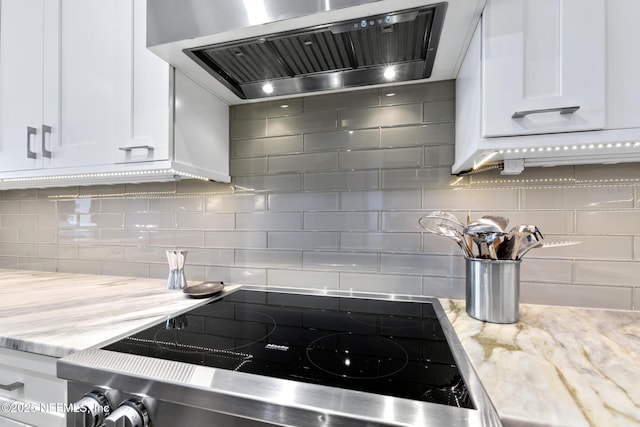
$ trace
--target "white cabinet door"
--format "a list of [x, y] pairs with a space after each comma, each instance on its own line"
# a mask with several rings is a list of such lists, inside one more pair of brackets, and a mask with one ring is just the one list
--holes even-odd
[[47, 106], [46, 113], [60, 116], [59, 137], [52, 149], [52, 158], [44, 163], [46, 168], [100, 165], [113, 163], [115, 158], [115, 146], [129, 144], [132, 112], [131, 104], [133, 97], [131, 76], [133, 72], [132, 51], [133, 29], [131, 0], [112, 0], [107, 2], [99, 0], [60, 0], [60, 44], [59, 51], [60, 63], [59, 98]]
[[169, 66], [146, 49], [146, 2], [127, 0], [61, 0], [61, 51], [60, 142], [50, 167], [86, 166], [119, 163], [164, 160], [169, 158]]
[[[170, 139], [172, 103], [170, 76], [170, 66], [146, 48], [146, 1], [128, 1], [133, 9], [133, 39], [130, 48], [133, 66], [129, 79], [132, 86], [132, 102], [130, 111], [133, 116], [129, 119], [128, 140], [122, 142], [115, 148], [116, 162], [157, 161], [170, 159], [173, 153]], [[127, 149], [131, 147], [151, 147], [153, 151], [147, 148]]]
[[606, 13], [607, 19], [607, 84], [606, 88], [607, 98], [607, 128], [616, 129], [640, 128], [640, 62], [637, 54], [640, 41], [640, 0], [608, 0]]
[[605, 0], [489, 0], [483, 14], [483, 123], [482, 136], [487, 137], [564, 132], [600, 129], [604, 127], [605, 119], [604, 107], [605, 65]]
[[44, 0], [2, 0], [0, 6], [0, 170], [7, 171], [41, 168], [42, 164], [41, 144], [43, 117], [43, 71], [44, 49], [43, 38]]

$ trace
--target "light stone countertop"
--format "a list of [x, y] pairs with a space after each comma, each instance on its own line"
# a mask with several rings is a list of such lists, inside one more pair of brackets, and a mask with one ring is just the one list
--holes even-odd
[[[439, 299], [505, 427], [614, 426], [640, 426], [640, 312], [605, 310], [520, 304], [520, 322], [507, 325], [487, 323], [470, 318], [465, 311], [464, 300]], [[100, 346], [141, 330], [170, 316], [185, 312], [212, 299], [191, 299], [179, 291], [165, 291], [165, 280], [0, 269], [0, 347], [59, 357], [87, 348]], [[221, 296], [233, 291], [240, 286], [226, 286]]]
[[464, 301], [439, 299], [505, 427], [538, 426], [604, 427], [625, 426], [640, 426], [640, 312], [520, 304], [520, 322], [507, 325], [493, 324], [475, 320], [466, 314]]
[[[0, 269], [0, 347], [58, 357], [62, 357], [77, 351], [111, 342], [143, 329], [165, 319], [171, 315], [177, 315], [197, 306], [204, 305], [214, 298], [194, 299], [183, 294], [181, 290], [166, 290], [166, 280], [62, 273], [56, 273]], [[227, 286], [216, 298], [238, 289], [239, 285]]]

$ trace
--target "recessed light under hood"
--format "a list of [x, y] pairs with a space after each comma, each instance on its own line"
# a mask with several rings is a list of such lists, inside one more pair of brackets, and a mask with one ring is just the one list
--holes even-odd
[[425, 79], [431, 76], [446, 11], [448, 3], [439, 3], [418, 8], [399, 11], [286, 32], [235, 41], [185, 49], [185, 53], [241, 99], [251, 99], [371, 85]]

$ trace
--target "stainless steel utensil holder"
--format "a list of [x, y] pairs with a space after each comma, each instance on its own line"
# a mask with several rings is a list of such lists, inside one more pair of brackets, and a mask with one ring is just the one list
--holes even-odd
[[519, 319], [519, 301], [520, 267], [521, 260], [495, 260], [472, 258], [466, 258], [466, 310], [469, 316], [479, 320], [494, 323], [516, 323]]

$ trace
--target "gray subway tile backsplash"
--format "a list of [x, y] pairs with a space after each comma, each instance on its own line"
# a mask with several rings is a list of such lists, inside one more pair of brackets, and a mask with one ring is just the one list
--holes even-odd
[[416, 211], [383, 211], [381, 214], [381, 231], [390, 232], [421, 232], [418, 222], [419, 217], [423, 215], [422, 211]]
[[204, 247], [204, 232], [199, 230], [189, 231], [191, 230], [149, 230], [149, 244], [153, 246], [164, 246], [174, 248], [185, 246], [186, 247]]
[[342, 171], [320, 172], [313, 172], [305, 173], [303, 186], [304, 190], [347, 190], [375, 189], [379, 188], [379, 174], [377, 170], [367, 170], [363, 171]]
[[362, 251], [371, 252], [369, 251], [382, 252], [416, 252], [420, 251], [421, 245], [421, 234], [417, 229], [415, 233], [394, 232], [390, 233], [366, 232], [342, 232], [340, 236], [340, 248], [345, 250]]
[[116, 262], [100, 262], [100, 274], [106, 275], [117, 276], [144, 277], [149, 277], [149, 265], [142, 263]]
[[600, 261], [590, 260], [586, 261], [580, 260], [575, 262], [575, 278], [577, 283], [586, 283], [600, 285], [637, 285], [640, 280], [640, 270], [637, 263], [618, 261]]
[[[434, 82], [426, 85], [417, 85], [397, 86], [380, 89], [380, 101], [382, 105], [389, 105], [438, 100], [441, 99], [454, 99], [455, 83], [452, 79], [447, 81]], [[389, 94], [394, 94], [391, 96], [386, 96]]]
[[354, 291], [379, 293], [389, 295], [397, 294], [404, 295], [421, 295], [421, 277], [417, 275], [383, 274], [377, 273], [358, 273], [340, 272], [340, 290], [345, 291]]
[[339, 194], [335, 192], [298, 192], [296, 193], [276, 193], [268, 195], [268, 207], [269, 211], [303, 211], [326, 210], [337, 210], [339, 205]]
[[289, 250], [264, 250], [238, 249], [235, 252], [235, 265], [239, 266], [273, 268], [300, 268], [302, 263], [302, 256], [301, 251]]
[[149, 200], [145, 199], [107, 199], [101, 201], [100, 210], [101, 213], [136, 213], [149, 212]]
[[296, 134], [302, 132], [329, 130], [333, 130], [337, 128], [337, 113], [334, 109], [325, 111], [307, 112], [297, 115], [267, 119], [267, 135], [272, 136]]
[[322, 153], [313, 153], [294, 155], [270, 156], [268, 159], [268, 169], [269, 173], [293, 172], [300, 172], [322, 170], [338, 169], [338, 152], [324, 152]]
[[453, 146], [449, 145], [443, 146], [431, 146], [425, 147], [424, 158], [423, 163], [425, 167], [435, 167], [448, 166], [454, 162], [454, 150]]
[[474, 189], [458, 188], [454, 189], [428, 188], [424, 190], [423, 199], [423, 208], [427, 210], [463, 210], [472, 208], [476, 210], [491, 211], [509, 209], [518, 209], [519, 203], [519, 191], [516, 189], [501, 189], [499, 192], [491, 189]]
[[17, 200], [18, 208], [18, 213], [23, 214], [34, 214], [51, 213], [55, 213], [56, 209], [56, 205], [52, 201], [46, 200]]
[[[522, 301], [528, 301], [534, 304], [557, 305], [584, 307], [596, 307], [608, 309], [621, 309], [628, 310], [632, 309], [631, 304], [632, 287], [613, 287], [586, 285], [570, 284], [560, 284], [521, 282], [520, 295]], [[639, 309], [636, 305], [635, 310]]]
[[389, 190], [367, 191], [347, 191], [341, 193], [341, 208], [344, 210], [376, 210], [393, 209], [395, 210], [420, 209], [422, 192], [416, 189], [414, 190]]
[[0, 267], [161, 278], [167, 277], [166, 249], [188, 249], [185, 273], [188, 280], [222, 280], [229, 283], [464, 298], [466, 270], [459, 249], [452, 240], [423, 232], [416, 221], [428, 210], [450, 210], [463, 222], [469, 212], [474, 219], [486, 214], [507, 216], [512, 224], [537, 224], [549, 240], [578, 240], [581, 245], [531, 251], [521, 265], [521, 302], [640, 310], [640, 169], [637, 164], [564, 166], [551, 168], [528, 168], [519, 176], [503, 176], [495, 170], [462, 177], [450, 175], [453, 160], [455, 84], [450, 80], [231, 106], [230, 143], [232, 185], [185, 179], [177, 182], [2, 191], [0, 195]]
[[381, 188], [390, 189], [395, 188], [399, 189], [416, 188], [420, 189], [424, 188], [427, 183], [435, 188], [440, 187], [453, 187], [454, 185], [463, 186], [468, 183], [468, 178], [452, 176], [450, 171], [450, 167], [437, 167], [439, 168], [386, 169], [382, 171], [381, 184]]
[[422, 117], [422, 103], [404, 105], [375, 107], [358, 109], [346, 109], [341, 111], [341, 119], [340, 123], [341, 127], [352, 129], [377, 127], [378, 126], [391, 126], [415, 124], [420, 124], [423, 122]]
[[299, 212], [265, 212], [263, 213], [258, 212], [254, 213], [236, 213], [236, 230], [300, 230], [302, 227], [302, 214]]
[[204, 208], [204, 201], [202, 197], [169, 197], [167, 198], [149, 199], [149, 212], [202, 212]]
[[[92, 242], [102, 245], [129, 246], [149, 246], [149, 231], [145, 230], [128, 230], [106, 229], [102, 229], [100, 230], [96, 230], [96, 236], [91, 239]], [[59, 242], [62, 243], [63, 238], [68, 241], [72, 239], [72, 235], [63, 236], [59, 231], [58, 236]], [[68, 231], [73, 232], [73, 230], [69, 230]]]
[[552, 191], [542, 188], [523, 189], [522, 194], [522, 209], [538, 209], [542, 206], [548, 209], [617, 209], [632, 208], [634, 201], [634, 188], [631, 184], [624, 186], [616, 186], [592, 187], [556, 189]]
[[378, 212], [304, 212], [304, 230], [326, 231], [330, 230], [339, 231], [347, 230], [352, 231], [378, 231]]
[[78, 249], [78, 260], [83, 260], [115, 261], [124, 261], [124, 248], [116, 246], [80, 246]]
[[640, 213], [637, 209], [632, 210], [610, 211], [576, 211], [576, 231], [579, 233], [600, 235], [611, 234], [627, 235], [631, 234], [636, 235], [640, 234]]
[[377, 254], [373, 253], [324, 251], [303, 251], [303, 268], [308, 269], [330, 270], [333, 271], [377, 271]]
[[231, 120], [230, 125], [230, 133], [234, 139], [239, 139], [259, 138], [267, 136], [267, 118], [261, 118], [259, 119], [237, 120]]
[[[235, 213], [176, 213], [176, 224], [175, 228], [185, 230], [233, 230], [235, 225]], [[169, 219], [167, 219], [167, 223], [169, 223]]]
[[325, 110], [337, 110], [345, 108], [354, 108], [375, 106], [379, 105], [379, 96], [377, 91], [367, 90], [360, 90], [322, 96], [309, 97], [304, 99], [304, 107], [305, 111]]
[[239, 175], [253, 174], [260, 175], [264, 175], [267, 171], [267, 157], [257, 157], [253, 158], [230, 158], [230, 170], [234, 171]]
[[204, 231], [204, 246], [208, 248], [267, 248], [267, 232], [265, 231]]
[[23, 243], [55, 243], [57, 237], [55, 229], [18, 229], [17, 238], [16, 242]]
[[335, 272], [315, 271], [293, 270], [288, 270], [270, 269], [267, 281], [268, 286], [279, 287], [300, 287], [300, 283], [304, 283], [306, 288], [328, 290], [338, 290], [339, 278], [339, 273]]
[[297, 135], [278, 137], [241, 140], [235, 141], [233, 145], [234, 149], [233, 155], [236, 157], [248, 157], [265, 155], [270, 154], [286, 154], [299, 152], [303, 151], [303, 147], [302, 134]]
[[455, 105], [454, 100], [445, 100], [443, 101], [437, 101], [425, 102], [423, 105], [423, 122], [427, 123], [440, 122], [444, 122], [448, 121], [453, 122], [455, 117]]
[[380, 145], [380, 130], [376, 127], [375, 129], [345, 130], [317, 133], [308, 133], [304, 135], [304, 151], [308, 152], [317, 151], [324, 151], [334, 149], [342, 149], [347, 150], [373, 148], [378, 148]]
[[232, 195], [231, 194], [208, 196], [205, 199], [205, 212], [231, 212], [254, 211], [264, 211], [266, 208], [266, 194], [244, 194], [240, 193]]
[[381, 147], [387, 147], [414, 146], [437, 145], [453, 145], [454, 139], [454, 127], [453, 123], [434, 123], [434, 124], [411, 126], [381, 128]]
[[564, 283], [572, 283], [573, 279], [573, 272], [574, 264], [571, 259], [539, 259], [527, 256], [521, 264], [521, 280], [524, 281], [550, 282], [559, 284]]
[[38, 227], [38, 216], [34, 214], [9, 214], [5, 215], [2, 215], [2, 227], [21, 229], [22, 228], [27, 228], [32, 229]]
[[459, 256], [455, 257], [439, 255], [419, 254], [401, 254], [397, 253], [393, 254], [382, 253], [380, 261], [380, 271], [391, 273], [423, 274], [444, 277], [464, 277], [464, 262], [463, 257]]
[[258, 103], [250, 103], [236, 106], [232, 108], [232, 118], [238, 120], [256, 118], [262, 118], [277, 117], [294, 114], [299, 114], [303, 112], [303, 104], [302, 99], [298, 98], [299, 99], [290, 99], [285, 102], [277, 101], [270, 101]]
[[275, 249], [330, 249], [337, 250], [339, 245], [339, 236], [337, 232], [319, 232], [315, 231], [311, 232], [303, 231], [270, 231], [268, 234], [268, 247]]
[[298, 191], [302, 189], [302, 174], [296, 173], [286, 173], [284, 174], [248, 176], [236, 176], [232, 178], [232, 182], [242, 191], [253, 191], [257, 192], [276, 191]]
[[[187, 260], [189, 264], [196, 265], [231, 265], [234, 261], [234, 249], [221, 249], [199, 248], [189, 248], [187, 254]], [[189, 277], [188, 280], [193, 280], [193, 277]]]
[[411, 148], [379, 149], [373, 150], [368, 150], [346, 151], [341, 153], [342, 157], [342, 169], [380, 169], [410, 167], [420, 167], [423, 162], [423, 147], [413, 147]]

